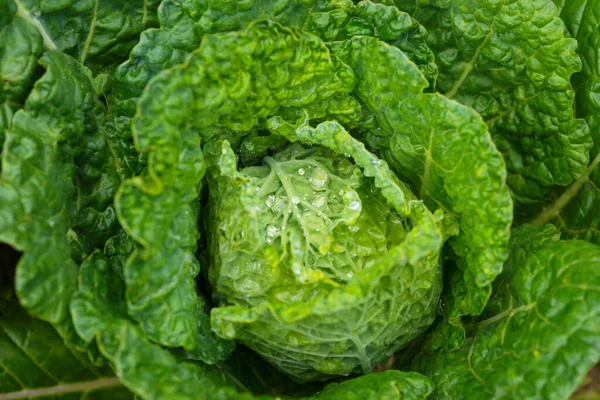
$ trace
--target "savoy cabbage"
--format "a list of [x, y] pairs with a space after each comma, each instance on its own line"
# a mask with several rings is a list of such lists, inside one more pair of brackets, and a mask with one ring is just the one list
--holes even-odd
[[600, 214], [599, 95], [600, 3], [592, 0], [415, 1], [393, 0], [162, 0], [0, 0], [0, 262], [0, 398], [199, 399], [567, 399], [583, 382], [588, 371], [600, 360]]

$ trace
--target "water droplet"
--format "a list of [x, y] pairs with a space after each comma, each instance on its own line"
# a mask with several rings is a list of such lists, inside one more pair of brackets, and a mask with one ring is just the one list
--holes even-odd
[[244, 146], [247, 150], [252, 151], [255, 149], [255, 144], [250, 141], [245, 141], [244, 144]]
[[318, 191], [323, 190], [326, 188], [328, 181], [328, 173], [323, 169], [318, 167], [314, 169], [311, 177], [309, 179], [310, 184], [313, 189]]
[[358, 232], [360, 228], [358, 225], [352, 225], [347, 228], [352, 232]]
[[292, 203], [295, 204], [299, 204], [300, 202], [300, 198], [296, 196], [293, 196], [291, 199]]
[[349, 175], [352, 171], [352, 164], [349, 160], [345, 159], [343, 159], [338, 163], [337, 168], [338, 172], [343, 175]]
[[381, 164], [381, 160], [377, 159], [375, 160], [373, 160], [372, 164], [376, 167], [380, 166]]
[[349, 207], [352, 210], [359, 211], [362, 209], [362, 205], [359, 201], [353, 200], [355, 201], [350, 202]]
[[273, 239], [276, 237], [280, 235], [280, 230], [277, 226], [273, 225], [268, 225], [267, 228], [267, 237], [266, 239], [268, 243], [272, 243]]
[[326, 196], [324, 195], [318, 195], [315, 199], [312, 204], [316, 207], [319, 208], [323, 207], [326, 203]]
[[272, 207], [274, 203], [275, 197], [274, 195], [269, 195], [265, 201], [266, 206], [269, 208], [271, 208]]
[[303, 168], [299, 168], [298, 170], [298, 174], [301, 176], [305, 174], [305, 169]]
[[339, 190], [338, 193], [338, 194], [341, 198], [344, 194], [344, 191], [343, 190]]

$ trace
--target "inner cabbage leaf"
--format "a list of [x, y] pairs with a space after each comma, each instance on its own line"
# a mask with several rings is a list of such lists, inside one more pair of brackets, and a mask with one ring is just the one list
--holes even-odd
[[285, 122], [276, 118], [270, 121], [271, 129], [294, 140], [302, 140], [319, 146], [306, 147], [296, 143], [262, 160], [263, 164], [238, 170], [236, 157], [227, 142], [209, 143], [205, 148], [209, 165], [211, 255], [213, 260], [209, 275], [219, 306], [211, 311], [214, 331], [225, 338], [237, 339], [253, 348], [273, 364], [293, 376], [306, 380], [329, 375], [344, 375], [354, 372], [370, 372], [373, 366], [418, 335], [432, 323], [436, 315], [441, 288], [440, 250], [443, 243], [443, 216], [440, 211], [434, 215], [391, 173], [387, 164], [370, 153], [335, 122], [322, 123], [315, 128], [305, 126], [295, 131], [285, 130]]

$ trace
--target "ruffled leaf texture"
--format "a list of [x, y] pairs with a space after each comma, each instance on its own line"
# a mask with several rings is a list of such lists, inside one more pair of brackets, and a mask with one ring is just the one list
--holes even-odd
[[555, 185], [566, 186], [583, 173], [589, 161], [589, 151], [593, 143], [585, 120], [575, 118], [573, 111], [574, 92], [570, 82], [571, 75], [581, 70], [581, 62], [575, 52], [577, 41], [565, 36], [565, 27], [553, 2], [549, 0], [469, 1], [400, 1], [394, 2], [398, 7], [408, 12], [429, 30], [428, 43], [436, 55], [436, 62], [440, 70], [437, 90], [477, 110], [489, 126], [496, 144], [505, 157], [509, 173], [508, 182], [516, 200], [523, 204], [542, 203], [546, 201], [548, 189]]
[[561, 11], [561, 15], [569, 32], [578, 42], [578, 52], [582, 60], [582, 70], [572, 76], [572, 81], [575, 92], [575, 109], [578, 117], [585, 118], [588, 123], [595, 145], [591, 153], [592, 159], [585, 172], [570, 186], [556, 197], [552, 203], [542, 210], [532, 223], [538, 225], [542, 225], [549, 221], [557, 225], [563, 233], [563, 238], [570, 238], [586, 240], [600, 245], [600, 236], [599, 232], [600, 222], [600, 172], [597, 167], [600, 160], [600, 154], [597, 147], [600, 142], [600, 106], [599, 95], [600, 64], [598, 58], [597, 50], [600, 43], [600, 5], [594, 2], [584, 1], [571, 1], [565, 3]]
[[0, 106], [0, 148], [3, 141], [4, 132], [10, 125], [14, 113], [21, 108], [41, 69], [37, 63], [45, 50], [57, 50], [72, 56], [95, 73], [112, 71], [127, 58], [142, 31], [157, 24], [156, 11], [159, 2], [155, 0], [145, 1], [139, 0], [128, 2], [95, 0], [86, 2], [72, 1], [1, 0], [0, 5]]
[[[111, 102], [115, 117], [114, 122], [115, 134], [121, 146], [122, 158], [127, 161], [122, 167], [138, 175], [147, 163], [135, 150], [131, 128], [131, 119], [135, 114], [138, 100], [149, 81], [161, 71], [184, 62], [191, 52], [198, 49], [204, 35], [245, 29], [254, 21], [269, 19], [280, 23], [285, 26], [302, 28], [305, 32], [313, 33], [326, 41], [340, 40], [356, 35], [372, 35], [402, 49], [414, 61], [429, 80], [433, 83], [437, 77], [437, 70], [432, 52], [425, 43], [426, 32], [418, 22], [395, 7], [364, 1], [355, 6], [351, 0], [333, 1], [313, 0], [309, 1], [289, 0], [277, 2], [265, 1], [226, 2], [209, 0], [164, 0], [157, 13], [161, 28], [151, 28], [142, 33], [139, 42], [132, 51], [129, 60], [118, 68], [115, 74]], [[354, 105], [338, 104], [337, 109], [347, 108], [350, 112]], [[345, 116], [351, 119], [356, 116]]]
[[69, 238], [71, 220], [76, 210], [77, 196], [73, 181], [80, 174], [74, 160], [85, 152], [87, 145], [83, 136], [96, 137], [98, 109], [94, 99], [95, 88], [89, 71], [70, 57], [55, 51], [46, 53], [40, 61], [47, 70], [28, 97], [23, 109], [15, 114], [12, 125], [6, 133], [6, 140], [2, 161], [2, 182], [0, 186], [0, 240], [23, 252], [16, 270], [15, 288], [21, 304], [34, 315], [54, 324], [66, 335], [69, 328], [68, 304], [76, 286], [76, 264], [71, 257], [71, 244]]

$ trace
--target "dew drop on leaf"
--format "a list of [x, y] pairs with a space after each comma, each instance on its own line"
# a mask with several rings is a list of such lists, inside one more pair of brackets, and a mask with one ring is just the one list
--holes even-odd
[[313, 205], [318, 208], [320, 208], [324, 206], [326, 202], [326, 196], [324, 195], [318, 195], [313, 202]]
[[349, 204], [349, 208], [352, 210], [359, 211], [362, 209], [362, 206], [360, 202], [355, 200]]
[[269, 195], [265, 201], [266, 206], [269, 208], [271, 208], [272, 207], [274, 203], [275, 197], [274, 195]]
[[327, 172], [323, 169], [318, 167], [314, 169], [312, 176], [308, 179], [313, 189], [318, 191], [323, 190], [326, 188], [328, 181], [328, 176]]

